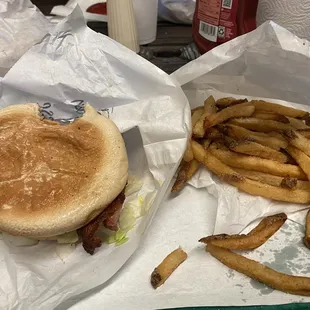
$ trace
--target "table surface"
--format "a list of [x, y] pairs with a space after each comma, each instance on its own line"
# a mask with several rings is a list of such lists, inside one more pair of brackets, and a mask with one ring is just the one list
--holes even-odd
[[[193, 42], [191, 26], [160, 22], [157, 29], [157, 39], [153, 42], [143, 47], [143, 55], [148, 55], [148, 60], [169, 74], [173, 72], [188, 62], [189, 61], [181, 57], [181, 48]], [[45, 15], [49, 15], [53, 6], [66, 4], [67, 0], [31, 0]], [[89, 22], [88, 25], [93, 30], [107, 35], [108, 32], [106, 23], [98, 22]]]

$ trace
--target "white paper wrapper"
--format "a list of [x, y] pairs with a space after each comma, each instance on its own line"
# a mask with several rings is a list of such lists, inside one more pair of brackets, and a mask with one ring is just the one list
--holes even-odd
[[105, 244], [92, 256], [88, 255], [79, 244], [71, 254], [71, 249], [56, 246], [56, 242], [43, 242], [31, 247], [14, 247], [6, 238], [6, 243], [0, 241], [0, 269], [2, 273], [0, 284], [0, 309], [53, 309], [66, 300], [104, 283], [119, 270], [138, 247], [166, 191], [185, 149], [190, 127], [190, 112], [187, 100], [180, 87], [175, 85], [173, 79], [148, 62], [114, 41], [87, 28], [80, 9], [76, 8], [72, 14], [53, 29], [50, 35], [45, 36], [41, 43], [34, 46], [19, 60], [0, 83], [0, 106], [29, 102], [37, 102], [42, 106], [44, 115], [56, 119], [70, 119], [81, 115], [82, 103], [87, 102], [113, 119], [123, 133], [129, 157], [130, 175], [142, 180], [142, 188], [126, 200], [137, 201], [139, 195], [141, 203], [140, 218], [133, 229], [128, 233], [129, 241], [119, 246]]
[[45, 34], [49, 31], [51, 25], [47, 18], [28, 0], [1, 0], [0, 3], [0, 77], [5, 75], [6, 73], [14, 64], [29, 48], [42, 39]]
[[[146, 310], [201, 306], [211, 306], [215, 307], [226, 306], [271, 305], [297, 302], [310, 302], [310, 298], [291, 295], [276, 291], [254, 281], [245, 276], [226, 267], [210, 256], [204, 249], [204, 245], [198, 243], [199, 238], [212, 234], [217, 211], [216, 200], [204, 189], [198, 190], [188, 185], [184, 190], [183, 194], [176, 197], [170, 197], [156, 214], [143, 245], [120, 271], [105, 285], [91, 292], [90, 296], [85, 294], [73, 300], [66, 305], [71, 310], [98, 309], [115, 309]], [[309, 250], [302, 245], [303, 229], [299, 224], [289, 221], [265, 245], [251, 252], [242, 254], [250, 258], [264, 263], [281, 272], [304, 276], [310, 276], [308, 260]], [[152, 271], [164, 258], [168, 254], [180, 245], [188, 254], [188, 258], [159, 289], [154, 290], [150, 284], [150, 276]]]
[[[296, 302], [310, 302], [310, 298], [291, 295], [273, 290], [227, 268], [205, 252], [204, 246], [198, 243], [199, 238], [218, 232], [238, 232], [253, 219], [272, 212], [292, 210], [293, 206], [285, 206], [259, 198], [254, 198], [242, 193], [227, 185], [219, 184], [215, 178], [201, 168], [199, 175], [181, 193], [175, 196], [171, 195], [157, 213], [143, 245], [123, 269], [118, 272], [106, 285], [93, 291], [91, 296], [84, 295], [71, 301], [71, 305], [77, 303], [69, 310], [94, 309], [104, 308], [109, 309], [124, 309], [139, 310], [201, 306], [238, 306], [282, 304]], [[273, 98], [308, 104], [310, 94], [308, 90], [310, 85], [309, 48], [308, 42], [301, 41], [282, 28], [270, 22], [255, 31], [219, 47], [187, 65], [174, 74], [183, 86], [192, 106], [201, 105], [206, 96], [213, 94], [217, 97], [226, 95]], [[303, 276], [310, 276], [308, 260], [309, 250], [302, 245], [304, 226], [292, 221], [287, 221], [283, 227], [265, 244], [256, 250], [242, 254], [261, 262], [281, 272]], [[154, 267], [160, 263], [164, 257], [180, 245], [188, 254], [188, 258], [161, 287], [154, 291], [150, 284], [150, 275]], [[297, 220], [304, 224], [305, 213], [297, 212]], [[309, 106], [302, 107], [309, 111]]]

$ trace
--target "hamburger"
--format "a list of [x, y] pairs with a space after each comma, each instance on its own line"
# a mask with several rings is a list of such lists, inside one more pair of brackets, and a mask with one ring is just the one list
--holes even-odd
[[6, 107], [0, 111], [0, 231], [16, 236], [23, 236], [39, 240], [56, 240], [67, 234], [77, 234], [87, 252], [93, 254], [96, 248], [101, 246], [101, 240], [96, 234], [97, 229], [102, 225], [112, 230], [117, 230], [117, 223], [125, 198], [124, 191], [128, 176], [128, 160], [124, 141], [120, 132], [115, 124], [108, 118], [100, 114], [88, 104], [85, 105], [85, 111], [84, 115], [68, 125], [62, 125], [57, 122], [45, 119], [40, 112], [40, 107], [36, 104], [23, 104]]

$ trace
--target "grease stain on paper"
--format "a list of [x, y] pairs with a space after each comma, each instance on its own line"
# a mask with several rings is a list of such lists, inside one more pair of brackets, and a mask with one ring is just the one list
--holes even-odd
[[303, 269], [303, 265], [299, 263], [295, 260], [299, 257], [299, 254], [300, 250], [294, 245], [288, 245], [278, 252], [274, 252], [274, 260], [271, 262], [266, 262], [265, 265], [280, 272], [288, 274], [292, 274], [298, 272], [302, 269]]
[[262, 283], [258, 282], [258, 281], [251, 279], [250, 281], [250, 285], [251, 284], [253, 288], [260, 290], [260, 295], [267, 295], [271, 294], [274, 290], [271, 288]]
[[234, 278], [235, 275], [234, 270], [230, 269], [229, 269], [227, 273], [227, 277], [230, 278]]

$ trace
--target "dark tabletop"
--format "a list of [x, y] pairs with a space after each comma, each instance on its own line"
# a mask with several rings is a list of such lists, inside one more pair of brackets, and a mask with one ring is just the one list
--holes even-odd
[[[181, 56], [181, 48], [186, 46], [192, 42], [192, 33], [191, 26], [183, 25], [178, 25], [159, 21], [157, 31], [157, 39], [152, 43], [142, 47], [141, 52], [142, 55], [164, 71], [170, 74], [188, 62], [189, 61]], [[66, 4], [67, 0], [31, 0], [45, 15], [49, 15], [53, 6]], [[93, 30], [107, 35], [107, 24], [100, 22], [89, 22], [88, 25]]]

